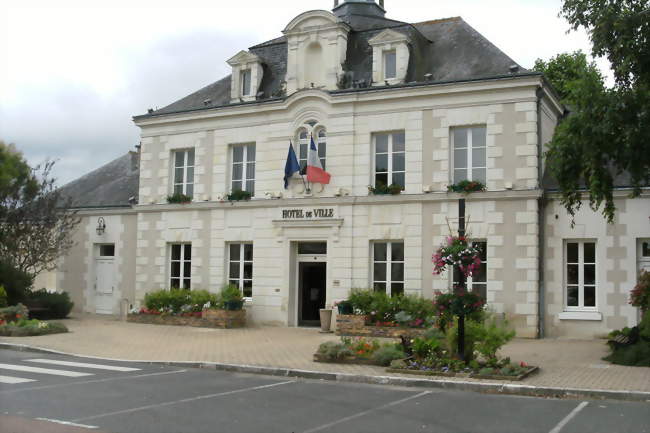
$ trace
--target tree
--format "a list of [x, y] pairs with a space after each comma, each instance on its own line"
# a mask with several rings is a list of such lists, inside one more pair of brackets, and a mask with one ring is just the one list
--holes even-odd
[[50, 175], [54, 162], [47, 162], [41, 167], [31, 168], [13, 145], [7, 145], [0, 140], [0, 263], [32, 276], [38, 275], [41, 271], [54, 269], [58, 258], [69, 250], [73, 246], [72, 233], [80, 221], [75, 212], [70, 210], [70, 198], [64, 199], [55, 185], [55, 180]]
[[594, 72], [595, 66], [575, 54], [558, 56], [547, 63], [537, 62], [540, 69], [548, 72], [548, 77], [570, 108], [571, 114], [565, 117], [558, 127], [547, 154], [548, 167], [558, 182], [564, 206], [572, 216], [580, 209], [585, 189], [591, 209], [601, 209], [608, 222], [613, 222], [616, 210], [614, 202], [615, 178], [623, 173], [628, 176], [633, 198], [639, 196], [644, 186], [650, 185], [650, 86], [650, 0], [565, 0], [560, 15], [567, 19], [573, 30], [583, 27], [588, 31], [593, 45], [592, 54], [597, 57], [606, 56], [611, 63], [615, 78], [615, 85], [611, 88], [604, 88], [601, 75]]

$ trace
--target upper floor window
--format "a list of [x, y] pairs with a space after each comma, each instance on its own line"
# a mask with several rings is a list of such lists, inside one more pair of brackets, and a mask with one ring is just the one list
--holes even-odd
[[252, 298], [253, 276], [253, 243], [231, 243], [228, 250], [229, 256], [229, 283], [239, 288], [245, 298]]
[[256, 148], [255, 144], [248, 144], [246, 145], [236, 145], [232, 146], [232, 175], [231, 190], [236, 191], [240, 190], [249, 192], [254, 196], [255, 188], [255, 160]]
[[251, 83], [252, 73], [251, 69], [248, 69], [241, 71], [241, 79], [240, 77], [241, 83], [241, 91], [242, 96], [249, 96], [251, 93]]
[[393, 184], [400, 185], [404, 190], [405, 186], [405, 133], [401, 132], [374, 134], [375, 165], [375, 187], [381, 184], [387, 186]]
[[[483, 299], [486, 299], [487, 293], [487, 269], [488, 265], [487, 248], [487, 242], [483, 241], [477, 241], [472, 243], [473, 247], [478, 248], [481, 252], [480, 256], [481, 262], [480, 268], [470, 277], [466, 281], [466, 287], [467, 291], [477, 292]], [[455, 266], [453, 270], [453, 281], [454, 285], [458, 284], [460, 280], [460, 270]]]
[[194, 173], [195, 156], [194, 149], [174, 151], [174, 167], [173, 190], [173, 194], [182, 194], [193, 197]]
[[471, 127], [454, 128], [452, 136], [453, 160], [453, 182], [457, 183], [463, 180], [479, 181], [484, 184], [486, 183], [486, 126], [477, 126]]
[[596, 306], [596, 246], [595, 242], [589, 241], [568, 241], [565, 245], [565, 260], [566, 302], [567, 309], [577, 310], [582, 309], [594, 309]]
[[396, 51], [393, 50], [389, 51], [384, 51], [384, 77], [386, 80], [396, 78], [397, 70], [397, 66]]
[[191, 289], [191, 263], [192, 249], [191, 244], [171, 244], [170, 247], [171, 258], [170, 263], [170, 288], [174, 288]]
[[[301, 170], [301, 174], [305, 174], [307, 164], [309, 147], [310, 145], [310, 134], [306, 128], [300, 128], [298, 136], [298, 158]], [[324, 170], [326, 170], [327, 139], [327, 134], [325, 128], [318, 128], [314, 133], [314, 142], [316, 146], [321, 164]]]
[[404, 291], [404, 244], [401, 240], [397, 242], [377, 242], [373, 243], [373, 286], [374, 290], [384, 292], [391, 296], [402, 294]]

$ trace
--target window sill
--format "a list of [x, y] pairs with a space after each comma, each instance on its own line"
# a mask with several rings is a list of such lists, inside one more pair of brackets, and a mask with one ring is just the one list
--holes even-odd
[[594, 321], [602, 321], [602, 313], [595, 311], [566, 311], [558, 314], [558, 318], [561, 320], [571, 320]]

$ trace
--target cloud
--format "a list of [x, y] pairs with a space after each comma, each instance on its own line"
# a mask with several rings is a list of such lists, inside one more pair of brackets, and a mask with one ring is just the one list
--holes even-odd
[[[114, 0], [109, 7], [94, 6], [85, 0], [58, 0], [55, 8], [46, 0], [14, 0], [0, 4], [0, 139], [15, 143], [33, 165], [49, 157], [58, 160], [54, 173], [62, 183], [68, 182], [124, 154], [139, 142], [139, 131], [131, 121], [131, 116], [145, 113], [148, 108], [163, 107], [229, 74], [226, 60], [240, 50], [278, 36], [289, 21], [299, 13], [312, 9], [331, 9], [332, 0], [251, 0], [244, 2], [215, 2], [211, 0], [185, 0], [181, 6], [173, 0], [140, 0], [135, 8], [128, 0]], [[583, 31], [565, 35], [569, 25], [557, 16], [562, 0], [502, 0], [496, 3], [480, 0], [385, 0], [388, 17], [405, 21], [414, 22], [459, 15], [524, 67], [531, 67], [536, 57], [548, 58], [560, 52], [582, 49], [589, 52], [588, 38]]]

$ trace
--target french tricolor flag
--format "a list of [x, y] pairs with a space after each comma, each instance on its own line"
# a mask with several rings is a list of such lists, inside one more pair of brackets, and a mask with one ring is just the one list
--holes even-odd
[[318, 152], [316, 147], [312, 135], [311, 139], [310, 146], [308, 154], [307, 169], [307, 181], [312, 183], [329, 184], [331, 175], [324, 170], [319, 159]]

